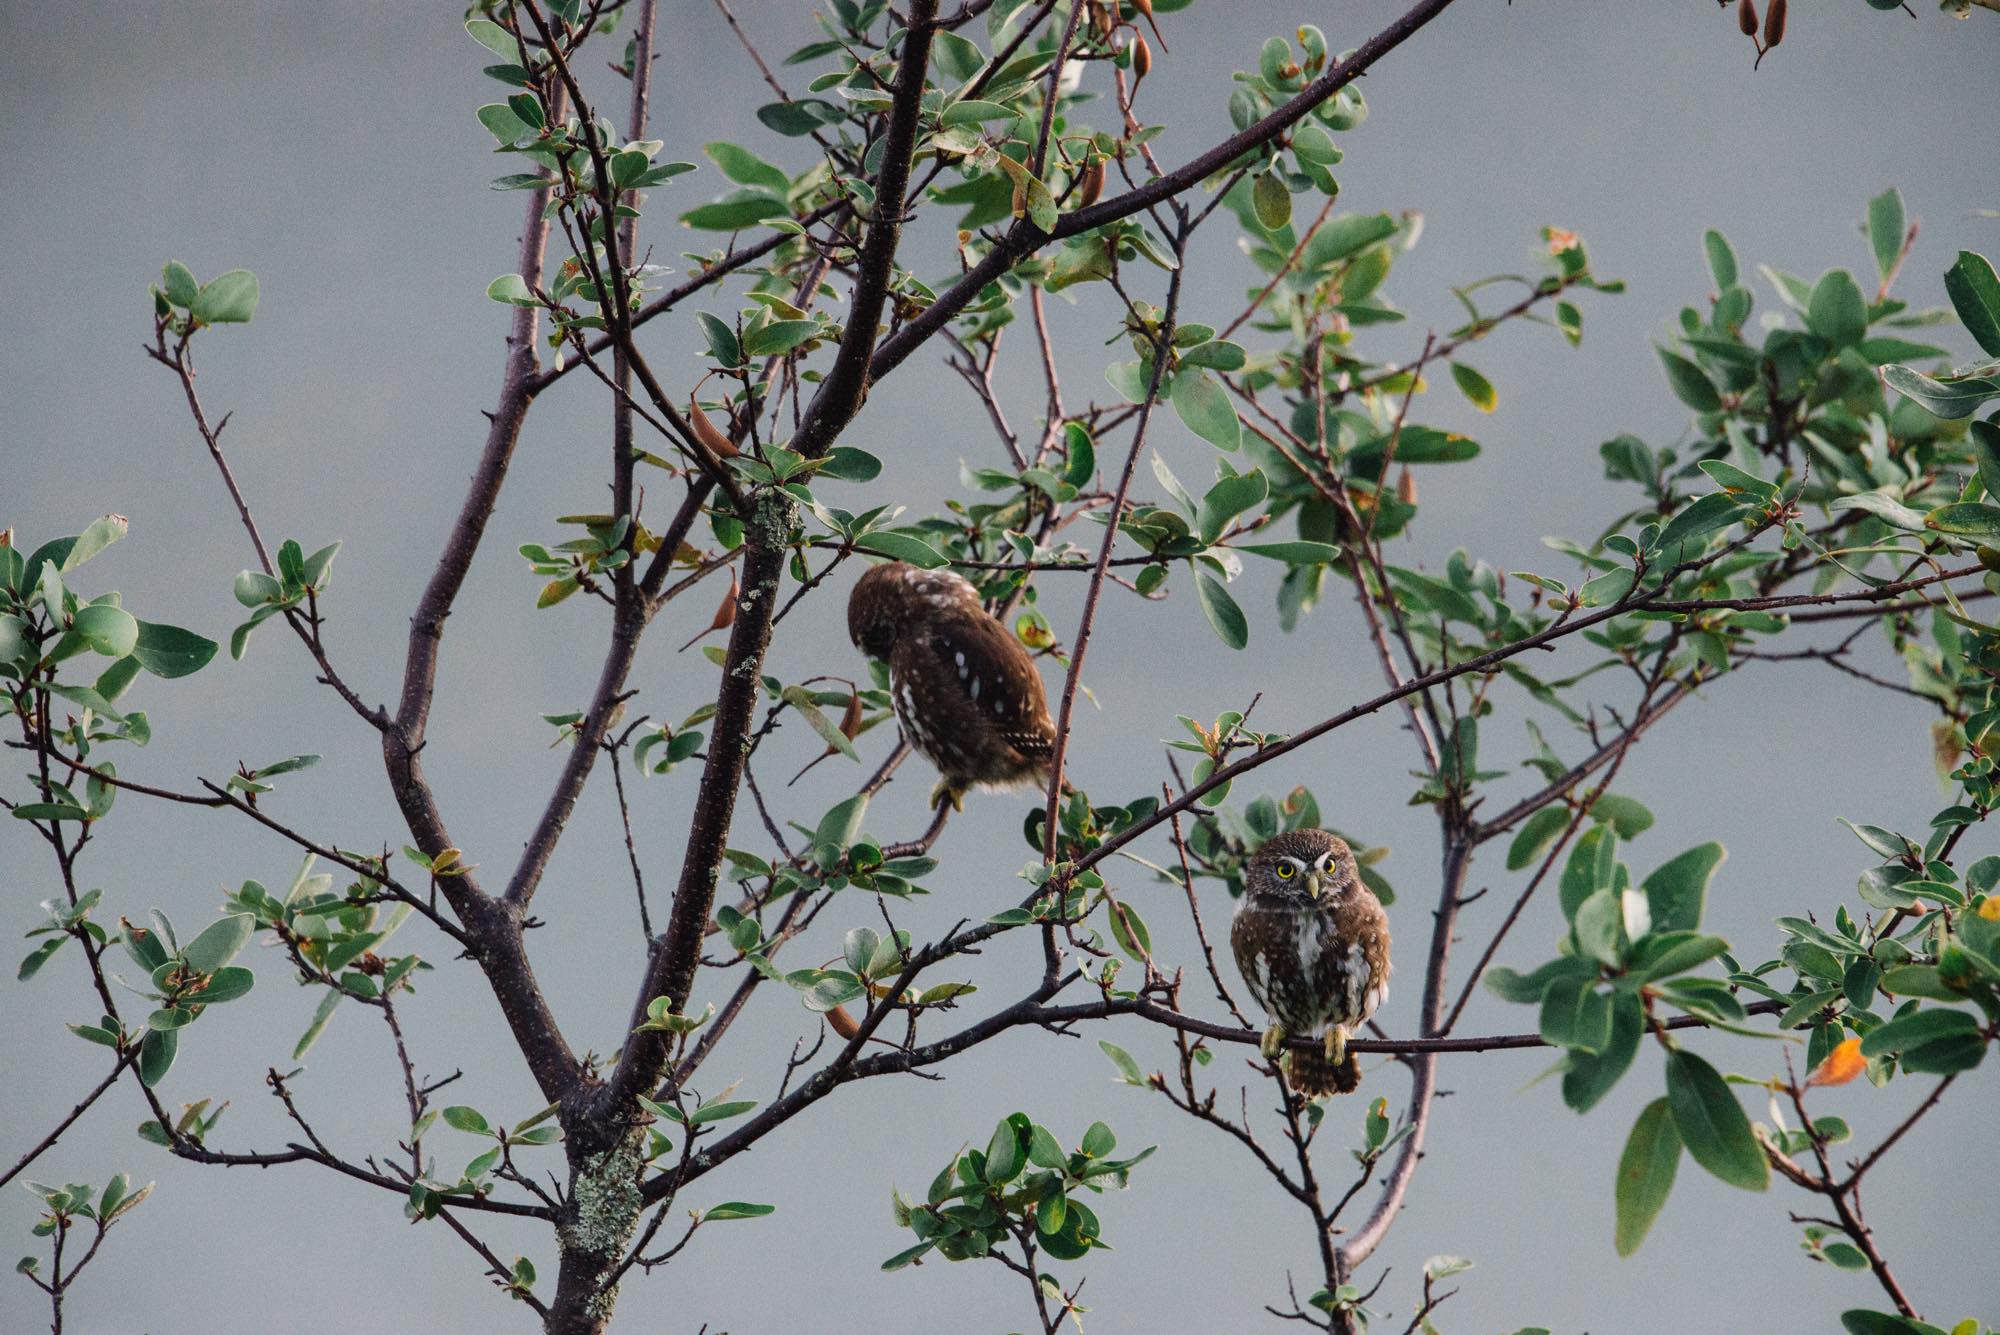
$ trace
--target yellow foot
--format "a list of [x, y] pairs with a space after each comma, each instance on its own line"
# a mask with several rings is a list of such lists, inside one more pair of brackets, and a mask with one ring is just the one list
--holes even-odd
[[940, 779], [930, 795], [929, 806], [934, 810], [940, 809], [948, 802], [954, 811], [962, 813], [966, 789], [961, 786], [956, 786], [946, 779]]
[[1264, 1031], [1260, 1040], [1260, 1051], [1267, 1060], [1276, 1061], [1281, 1054], [1286, 1035], [1281, 1026], [1273, 1024]]
[[1345, 1062], [1348, 1033], [1344, 1026], [1335, 1025], [1330, 1027], [1324, 1035], [1323, 1046], [1325, 1058], [1329, 1064], [1337, 1066]]

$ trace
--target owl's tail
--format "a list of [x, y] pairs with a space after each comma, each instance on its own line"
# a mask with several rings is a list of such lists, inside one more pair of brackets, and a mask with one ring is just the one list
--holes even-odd
[[1284, 1069], [1287, 1083], [1294, 1090], [1310, 1098], [1353, 1092], [1358, 1087], [1360, 1075], [1354, 1054], [1348, 1052], [1340, 1063], [1330, 1062], [1319, 1049], [1291, 1048], [1284, 1055]]

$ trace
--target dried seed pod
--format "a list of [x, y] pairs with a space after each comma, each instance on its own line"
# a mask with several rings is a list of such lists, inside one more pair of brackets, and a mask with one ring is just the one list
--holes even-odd
[[1084, 170], [1080, 178], [1077, 193], [1078, 207], [1084, 208], [1090, 207], [1100, 198], [1107, 174], [1107, 164], [1104, 158], [1095, 158]]
[[739, 583], [736, 571], [732, 567], [730, 587], [717, 609], [711, 623], [681, 646], [677, 652], [683, 652], [705, 636], [716, 630], [728, 628], [735, 620], [739, 590]]
[[850, 1041], [856, 1037], [860, 1031], [858, 1021], [841, 1006], [836, 1006], [825, 1012], [826, 1021], [842, 1039]]
[[1143, 36], [1135, 32], [1133, 37], [1131, 67], [1135, 76], [1135, 81], [1144, 79], [1151, 70], [1153, 61], [1150, 47]]
[[695, 400], [690, 399], [689, 419], [695, 435], [702, 445], [719, 458], [736, 457], [740, 452], [727, 435], [718, 429]]
[[1156, 39], [1160, 41], [1163, 50], [1169, 49], [1158, 27], [1154, 14], [1152, 0], [1132, 0], [1135, 11], [1145, 18]]
[[1766, 48], [1773, 48], [1781, 43], [1784, 37], [1787, 13], [1787, 0], [1770, 0], [1763, 27], [1763, 40]]
[[1408, 466], [1404, 465], [1401, 469], [1397, 481], [1397, 495], [1404, 504], [1414, 506], [1418, 503], [1418, 489], [1414, 478]]
[[851, 693], [839, 724], [839, 730], [844, 737], [851, 741], [857, 736], [861, 728], [863, 714], [862, 706], [857, 693]]
[[1746, 36], [1755, 37], [1758, 31], [1758, 19], [1753, 0], [1738, 0], [1739, 30]]

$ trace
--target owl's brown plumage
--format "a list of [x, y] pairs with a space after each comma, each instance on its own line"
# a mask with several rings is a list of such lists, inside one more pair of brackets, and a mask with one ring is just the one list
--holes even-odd
[[942, 778], [932, 802], [959, 804], [965, 791], [978, 785], [1003, 787], [1029, 781], [1046, 784], [1055, 734], [1039, 672], [1021, 643], [983, 608], [975, 589], [960, 576], [892, 561], [869, 568], [856, 584], [847, 607], [850, 635], [858, 649], [889, 664], [893, 708], [909, 742], [938, 768]]
[[1359, 1082], [1358, 1068], [1345, 1046], [1351, 1031], [1366, 1022], [1386, 998], [1391, 967], [1388, 922], [1380, 901], [1361, 881], [1354, 855], [1344, 840], [1322, 829], [1281, 832], [1258, 848], [1245, 872], [1245, 892], [1232, 923], [1231, 939], [1236, 961], [1254, 999], [1266, 1010], [1270, 1026], [1264, 1037], [1264, 1055], [1274, 1059], [1288, 1037], [1321, 1036], [1320, 1052], [1285, 1051], [1284, 1071], [1290, 1087], [1310, 1097], [1352, 1091]]

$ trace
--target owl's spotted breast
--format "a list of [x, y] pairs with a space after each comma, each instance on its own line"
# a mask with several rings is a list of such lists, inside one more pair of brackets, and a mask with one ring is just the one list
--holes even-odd
[[1334, 1024], [1352, 1027], [1365, 1022], [1386, 999], [1389, 972], [1387, 927], [1378, 903], [1369, 895], [1373, 916], [1361, 904], [1332, 906], [1326, 909], [1255, 906], [1246, 900], [1232, 923], [1232, 947], [1253, 999], [1290, 1035], [1313, 1035]]

